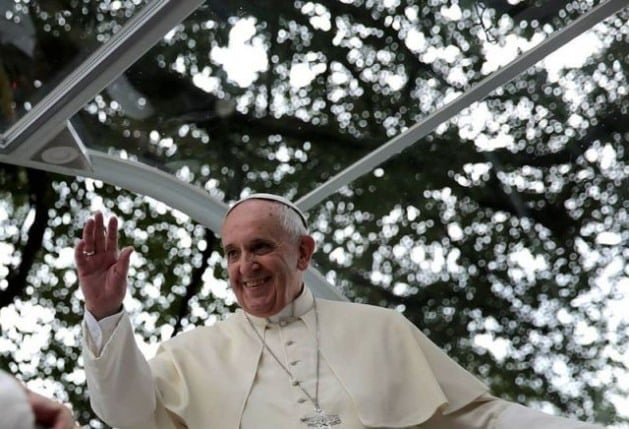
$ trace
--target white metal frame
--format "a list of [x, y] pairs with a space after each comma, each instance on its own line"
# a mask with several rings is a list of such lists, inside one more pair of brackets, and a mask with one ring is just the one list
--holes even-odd
[[135, 62], [142, 55], [158, 42], [163, 36], [202, 4], [203, 0], [156, 0], [146, 5], [108, 41], [102, 45], [84, 62], [72, 72], [37, 104], [4, 133], [0, 137], [0, 149], [11, 149], [14, 155], [27, 160], [40, 150], [52, 136], [58, 135], [72, 116], [97, 94]]
[[[136, 162], [124, 160], [116, 157], [98, 152], [92, 150], [90, 154], [94, 169], [91, 177], [158, 200], [188, 215], [196, 221], [208, 227], [215, 232], [220, 232], [223, 219], [228, 207], [225, 203], [214, 198], [205, 190], [177, 179], [165, 172]], [[328, 299], [341, 300], [346, 299], [337, 290], [331, 286], [315, 268], [310, 267], [306, 273], [306, 280], [315, 295]]]

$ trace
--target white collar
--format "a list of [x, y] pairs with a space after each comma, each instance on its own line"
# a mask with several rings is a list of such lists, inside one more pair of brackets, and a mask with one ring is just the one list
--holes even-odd
[[256, 326], [265, 326], [269, 323], [274, 324], [283, 324], [290, 323], [300, 318], [309, 312], [313, 308], [314, 300], [314, 296], [308, 287], [304, 285], [302, 291], [295, 300], [288, 304], [281, 310], [277, 313], [266, 318], [257, 317], [248, 313], [247, 314]]

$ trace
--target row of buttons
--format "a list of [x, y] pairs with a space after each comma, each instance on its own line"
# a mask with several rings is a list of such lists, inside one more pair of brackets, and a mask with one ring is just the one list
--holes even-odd
[[[295, 342], [292, 340], [287, 340], [285, 344], [286, 346], [290, 346], [294, 344]], [[270, 325], [266, 325], [265, 328], [267, 330], [271, 329], [271, 326]]]
[[[294, 322], [299, 319], [297, 318], [292, 317], [290, 318], [282, 319], [277, 322], [277, 326], [278, 325], [281, 327], [285, 327]], [[275, 325], [272, 323], [268, 323], [265, 327], [266, 330], [270, 329]]]
[[[283, 319], [278, 322], [279, 327], [285, 327], [296, 320], [298, 318], [289, 318], [287, 319]], [[297, 366], [300, 362], [300, 360], [294, 360], [288, 364], [293, 367]], [[297, 401], [297, 403], [302, 404], [308, 401], [306, 398], [300, 397]], [[285, 342], [285, 346], [290, 346], [296, 343], [292, 339]], [[292, 386], [297, 387], [301, 384], [299, 380], [294, 380], [291, 384]], [[273, 328], [273, 324], [267, 324], [265, 327], [266, 330], [269, 330]]]

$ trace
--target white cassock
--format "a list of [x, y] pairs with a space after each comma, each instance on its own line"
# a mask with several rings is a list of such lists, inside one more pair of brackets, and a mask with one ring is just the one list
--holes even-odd
[[[148, 363], [136, 346], [130, 322], [125, 312], [97, 322], [87, 313], [84, 328], [84, 360], [92, 408], [106, 423], [122, 429], [239, 429], [309, 428], [303, 419], [315, 415], [311, 398], [317, 397], [316, 383], [319, 378], [318, 399], [321, 409], [328, 415], [338, 416], [341, 421], [329, 429], [399, 428], [454, 429], [490, 428], [495, 429], [592, 429], [598, 426], [547, 415], [491, 396], [486, 387], [452, 360], [398, 312], [373, 306], [317, 299], [316, 306], [320, 327], [318, 336], [312, 293], [306, 287], [297, 300], [271, 319], [251, 317], [251, 325], [241, 309], [226, 320], [209, 327], [195, 328], [161, 344], [155, 357]], [[286, 369], [282, 368], [253, 331], [254, 327]], [[320, 350], [320, 370], [317, 378], [317, 336]]]

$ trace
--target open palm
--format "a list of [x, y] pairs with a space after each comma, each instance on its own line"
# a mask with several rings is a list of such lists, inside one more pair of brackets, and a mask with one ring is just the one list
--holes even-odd
[[125, 247], [121, 252], [118, 248], [118, 221], [114, 215], [109, 219], [107, 228], [104, 227], [103, 215], [99, 210], [85, 225], [82, 238], [76, 243], [74, 256], [80, 284], [85, 300], [86, 309], [98, 320], [116, 313], [120, 310], [127, 288], [127, 277], [132, 247]]

